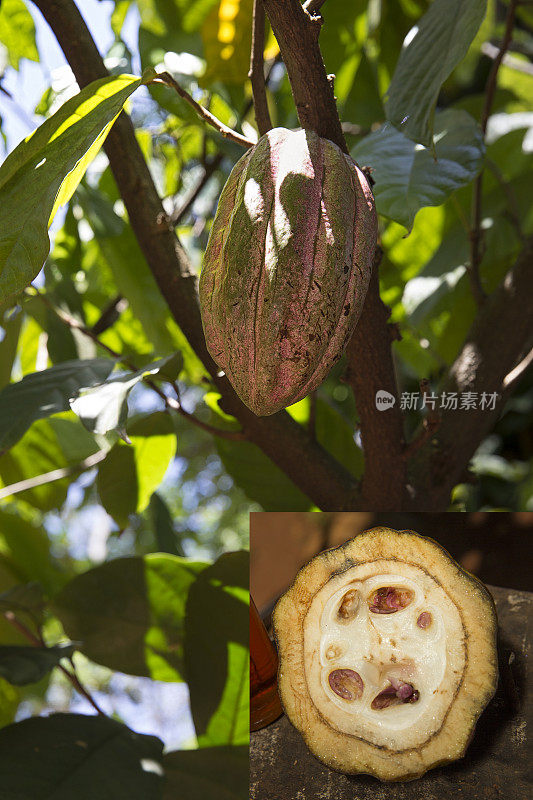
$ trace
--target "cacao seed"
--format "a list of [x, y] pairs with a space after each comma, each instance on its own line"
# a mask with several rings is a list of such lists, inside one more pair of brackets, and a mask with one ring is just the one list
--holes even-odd
[[341, 355], [359, 318], [368, 286], [377, 235], [377, 220], [372, 193], [366, 179], [355, 163], [334, 144], [310, 131], [269, 130], [235, 165], [222, 191], [203, 262], [199, 289], [204, 330], [209, 353], [228, 378], [242, 401], [257, 415], [269, 415], [303, 398], [320, 384]]

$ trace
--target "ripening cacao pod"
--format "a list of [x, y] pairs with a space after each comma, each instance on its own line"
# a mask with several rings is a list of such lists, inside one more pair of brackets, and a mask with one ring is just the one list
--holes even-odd
[[377, 220], [372, 193], [365, 178], [352, 159], [333, 143], [308, 130], [293, 132], [279, 127], [268, 132], [237, 162], [223, 189], [204, 258], [200, 281], [200, 301], [207, 346], [215, 362], [225, 373], [242, 401], [257, 415], [269, 415], [305, 397], [323, 381], [344, 350], [359, 317], [368, 286], [377, 237]]

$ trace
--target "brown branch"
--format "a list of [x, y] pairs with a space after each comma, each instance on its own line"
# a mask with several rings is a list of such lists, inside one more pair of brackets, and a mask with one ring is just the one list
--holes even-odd
[[[206, 347], [198, 301], [196, 276], [192, 274], [184, 251], [172, 230], [156, 223], [164, 211], [145, 160], [140, 149], [129, 117], [122, 112], [108, 135], [104, 148], [128, 213], [129, 219], [141, 249], [172, 314], [192, 347], [205, 366], [223, 399], [224, 410], [239, 420], [249, 440], [256, 444], [318, 507], [329, 510], [340, 510], [357, 504], [357, 485], [353, 476], [319, 444], [312, 441], [305, 430], [284, 411], [267, 418], [257, 417], [242, 404], [225, 376], [221, 376]], [[97, 78], [108, 76], [107, 71], [84, 21], [72, 0], [34, 0], [51, 27], [72, 68], [80, 86], [84, 86]]]
[[318, 43], [318, 35], [320, 28], [320, 18], [311, 18], [303, 9], [298, 0], [263, 0], [265, 8], [280, 48], [282, 57], [288, 72], [292, 92], [298, 115], [302, 128], [313, 130], [320, 136], [336, 143], [344, 152], [348, 152], [338, 115], [332, 86], [328, 80]]
[[[377, 264], [381, 253], [377, 252], [377, 260], [362, 314], [347, 350], [348, 364], [347, 379], [354, 393], [361, 424], [361, 434], [365, 456], [365, 472], [362, 485], [363, 507], [383, 510], [401, 508], [406, 496], [405, 477], [403, 418], [399, 405], [397, 385], [391, 349], [391, 341], [387, 325], [389, 313], [380, 299]], [[321, 136], [334, 142], [346, 153], [347, 148], [337, 110], [332, 86], [327, 76], [318, 44], [317, 24], [312, 22], [297, 0], [264, 0], [265, 7], [287, 68], [293, 95], [302, 127], [313, 129]], [[376, 411], [376, 399], [377, 390], [384, 390], [395, 398], [394, 406], [385, 411]]]
[[[347, 349], [347, 365], [346, 379], [353, 391], [360, 422], [362, 443], [365, 459], [365, 470], [362, 483], [363, 508], [384, 510], [400, 510], [406, 502], [406, 467], [404, 459], [404, 442], [403, 423], [391, 354], [391, 345], [387, 322], [391, 311], [382, 303], [379, 293], [378, 257], [374, 266], [370, 286], [360, 319]], [[384, 391], [393, 398], [392, 404], [378, 410], [376, 403], [377, 392]]]
[[270, 130], [272, 126], [267, 99], [263, 57], [265, 32], [265, 14], [263, 0], [254, 0], [253, 13], [252, 38], [250, 69], [248, 75], [251, 81], [256, 121], [260, 137]]
[[[20, 620], [16, 616], [13, 612], [9, 611], [3, 614], [7, 621], [15, 628], [35, 647], [42, 648], [46, 648], [47, 646], [42, 637], [42, 635], [38, 637]], [[62, 671], [79, 693], [83, 695], [93, 707], [99, 715], [106, 716], [87, 689], [81, 683], [77, 675], [73, 661], [70, 659], [73, 671], [68, 670], [61, 664], [57, 664], [58, 668]]]
[[[482, 170], [474, 183], [472, 200], [471, 227], [469, 236], [470, 242], [470, 258], [468, 266], [468, 273], [473, 295], [478, 307], [482, 307], [486, 299], [486, 295], [481, 282], [480, 267], [483, 256], [482, 247], [482, 233], [481, 226], [482, 204], [483, 170]], [[516, 0], [510, 0], [507, 13], [505, 32], [498, 54], [495, 58], [488, 78], [485, 93], [485, 100], [480, 121], [483, 137], [486, 133], [487, 125], [494, 99], [499, 68], [511, 41], [516, 9]]]
[[103, 310], [99, 318], [93, 325], [90, 330], [96, 335], [103, 333], [114, 325], [119, 318], [121, 313], [128, 307], [128, 301], [123, 296], [119, 294], [111, 300]]
[[192, 106], [199, 116], [218, 131], [222, 136], [248, 148], [253, 146], [254, 142], [241, 134], [238, 133], [223, 123], [206, 109], [194, 100], [190, 94], [180, 86], [180, 84], [167, 72], [162, 72], [157, 74], [156, 78], [152, 79], [149, 83], [162, 83], [174, 89], [180, 97]]
[[[438, 392], [475, 393], [479, 406], [474, 409], [461, 408], [443, 411], [439, 428], [416, 454], [411, 463], [411, 480], [417, 491], [412, 506], [418, 510], [446, 510], [451, 489], [461, 480], [465, 468], [480, 442], [497, 420], [507, 395], [503, 387], [511, 365], [515, 365], [523, 355], [524, 345], [531, 344], [533, 325], [533, 295], [531, 291], [531, 271], [533, 264], [533, 237], [530, 237], [514, 265], [498, 288], [491, 294], [471, 327], [461, 351]], [[483, 394], [487, 408], [480, 407]], [[494, 395], [496, 400], [493, 408], [491, 402]]]

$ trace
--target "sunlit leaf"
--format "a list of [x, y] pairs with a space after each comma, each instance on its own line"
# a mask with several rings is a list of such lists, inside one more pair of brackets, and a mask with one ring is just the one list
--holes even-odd
[[6, 386], [0, 393], [0, 450], [6, 450], [18, 441], [34, 421], [61, 412], [70, 410], [69, 400], [77, 395], [81, 387], [91, 387], [104, 381], [114, 366], [112, 359], [92, 359], [83, 361], [77, 360], [65, 362], [42, 371], [29, 374], [20, 381]]
[[191, 702], [191, 708], [200, 747], [224, 745], [247, 745], [249, 738], [249, 556], [245, 551], [223, 555], [200, 575], [191, 588], [187, 601], [185, 659]]
[[69, 200], [90, 163], [95, 157], [126, 100], [143, 81], [133, 76], [125, 75], [101, 79], [92, 83], [67, 102], [9, 155], [0, 168], [0, 304], [22, 290], [39, 272], [49, 251], [50, 246], [47, 230], [58, 208]]
[[2, 0], [0, 7], [0, 43], [7, 47], [10, 65], [18, 70], [21, 58], [26, 58], [36, 62], [40, 61], [36, 45], [35, 34], [35, 26], [31, 15], [22, 0]]
[[441, 86], [453, 69], [465, 55], [486, 13], [486, 0], [434, 0], [425, 14], [407, 35], [387, 95], [386, 109], [387, 119], [403, 132], [405, 136], [430, 148], [433, 141], [433, 120], [438, 94]]
[[440, 205], [458, 188], [469, 183], [480, 170], [484, 153], [483, 139], [481, 130], [475, 120], [466, 112], [449, 109], [435, 116], [435, 159], [430, 149], [416, 144], [390, 125], [384, 125], [376, 133], [371, 133], [352, 149], [351, 154], [359, 164], [371, 167], [375, 184], [373, 188], [379, 213], [402, 224], [410, 231], [419, 208], [426, 206]]
[[158, 360], [136, 372], [123, 375], [111, 375], [106, 381], [87, 389], [83, 389], [76, 398], [71, 395], [70, 407], [79, 417], [87, 429], [96, 434], [105, 434], [114, 430], [120, 431], [124, 429], [128, 411], [127, 400], [129, 394], [133, 387], [145, 378], [152, 376], [165, 380], [175, 380], [180, 371], [183, 362], [179, 353], [175, 353], [171, 356]]

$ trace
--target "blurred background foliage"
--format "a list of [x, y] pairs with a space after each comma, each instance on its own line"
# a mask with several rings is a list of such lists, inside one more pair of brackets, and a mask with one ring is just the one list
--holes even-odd
[[[484, 152], [475, 120], [479, 120], [487, 77], [493, 63], [489, 49], [501, 41], [507, 4], [488, 0], [484, 21], [467, 54], [444, 83], [438, 96], [437, 148], [447, 146], [446, 156], [462, 175], [452, 191], [441, 186], [432, 159], [385, 122], [384, 101], [406, 36], [431, 4], [422, 0], [327, 0], [320, 43], [327, 71], [336, 75], [335, 91], [350, 150], [373, 167], [384, 257], [381, 269], [381, 292], [403, 337], [393, 347], [401, 392], [418, 392], [421, 378], [434, 386], [453, 360], [474, 317], [475, 307], [465, 273], [472, 181], [484, 158], [487, 167], [483, 184], [483, 227], [487, 235], [481, 272], [486, 287], [493, 288], [513, 262], [533, 223], [531, 193], [533, 138], [533, 14], [526, 6], [519, 8], [510, 56], [501, 68]], [[249, 510], [309, 510], [313, 505], [252, 445], [214, 437], [177, 414], [155, 448], [140, 436], [130, 446], [115, 441], [99, 466], [84, 470], [85, 459], [99, 447], [71, 411], [34, 424], [10, 451], [0, 456], [0, 481], [5, 487], [57, 469], [72, 468], [71, 475], [4, 497], [2, 514], [22, 531], [27, 529], [74, 573], [95, 562], [127, 553], [167, 552], [209, 558], [246, 545]], [[27, 292], [17, 305], [2, 312], [0, 351], [0, 385], [65, 360], [102, 356], [99, 346], [55, 314], [55, 308], [92, 330], [103, 343], [139, 366], [181, 349], [185, 363], [178, 379], [183, 406], [202, 420], [229, 429], [236, 424], [222, 413], [201, 366], [170, 315], [134, 238], [104, 154], [99, 154], [65, 211], [53, 222], [53, 250], [35, 284], [40, 293]], [[253, 138], [256, 134], [248, 73], [252, 0], [85, 0], [80, 6], [112, 72], [136, 72], [149, 65], [168, 70], [188, 92], [225, 123]], [[152, 85], [135, 93], [128, 106], [145, 157], [192, 264], [199, 271], [219, 193], [242, 149], [210, 128], [168, 87]], [[34, 7], [19, 0], [4, 0], [0, 9], [0, 109], [5, 153], [76, 91], [75, 82]], [[533, 509], [533, 375], [528, 371], [509, 400], [499, 421], [472, 461], [476, 481], [456, 487], [451, 509]], [[353, 397], [342, 379], [342, 361], [317, 393], [316, 437], [357, 475], [363, 468]], [[264, 42], [272, 123], [290, 128], [298, 125], [288, 79], [271, 31]], [[129, 396], [130, 422], [163, 413], [164, 403], [151, 389], [140, 383]], [[290, 410], [305, 425], [312, 411], [308, 398]], [[407, 413], [408, 434], [414, 430], [425, 412], [420, 408]], [[123, 470], [125, 448], [134, 447], [133, 467]], [[410, 216], [386, 204], [389, 191]], [[399, 186], [392, 183], [393, 170], [401, 172]]]
[[[320, 43], [327, 71], [336, 75], [335, 90], [350, 149], [373, 167], [384, 257], [381, 270], [381, 291], [403, 336], [393, 347], [401, 392], [417, 392], [424, 377], [434, 386], [456, 355], [476, 312], [465, 273], [472, 181], [484, 157], [483, 221], [486, 237], [481, 278], [492, 289], [512, 263], [533, 223], [530, 193], [533, 143], [531, 101], [533, 95], [531, 11], [519, 8], [509, 60], [502, 65], [484, 154], [477, 127], [492, 59], [487, 54], [502, 38], [506, 4], [488, 0], [484, 21], [467, 54], [445, 82], [438, 95], [436, 129], [440, 140], [450, 140], [446, 154], [465, 174], [452, 193], [449, 189], [424, 200], [424, 189], [439, 186], [429, 158], [415, 163], [410, 141], [385, 122], [384, 100], [406, 35], [431, 5], [423, 0], [327, 0]], [[0, 349], [0, 383], [4, 385], [38, 369], [72, 359], [102, 355], [97, 344], [57, 317], [55, 307], [96, 332], [102, 342], [140, 366], [180, 348], [185, 358], [179, 382], [184, 407], [205, 421], [232, 427], [219, 408], [201, 367], [170, 315], [137, 245], [104, 155], [100, 153], [54, 228], [52, 253], [36, 283], [40, 295], [27, 295], [3, 313]], [[160, 549], [163, 539], [174, 553], [214, 555], [245, 544], [249, 510], [311, 509], [310, 502], [252, 445], [216, 439], [181, 417], [173, 420], [176, 449], [158, 448], [151, 459], [135, 458], [137, 481], [149, 470], [165, 477], [149, 487], [156, 492], [148, 504], [132, 500], [116, 512], [101, 496], [118, 444], [99, 467], [21, 492], [7, 499], [6, 513], [29, 518], [66, 554], [78, 530], [85, 530], [86, 549], [102, 558], [132, 550], [142, 553]], [[194, 97], [227, 124], [252, 137], [256, 136], [248, 73], [252, 0], [102, 0], [79, 4], [113, 72], [137, 71], [149, 65], [167, 69]], [[195, 268], [199, 269], [220, 189], [242, 151], [238, 145], [219, 136], [167, 87], [153, 85], [137, 91], [128, 103], [138, 138], [168, 212]], [[5, 150], [12, 150], [25, 123], [24, 136], [77, 90], [69, 68], [58, 63], [37, 11], [20, 0], [7, 0], [0, 10], [1, 114]], [[532, 430], [533, 379], [529, 371], [518, 386], [495, 428], [480, 447], [472, 463], [476, 481], [456, 487], [452, 508], [459, 510], [533, 508]], [[19, 443], [0, 458], [0, 479], [5, 486], [81, 462], [96, 448], [78, 421], [70, 413], [34, 423]], [[363, 467], [353, 397], [341, 380], [342, 361], [317, 393], [317, 438], [358, 475]], [[298, 125], [287, 78], [274, 37], [268, 32], [265, 45], [269, 102], [274, 124], [292, 128]], [[161, 399], [142, 384], [130, 394], [130, 414], [148, 416], [163, 410]], [[23, 91], [29, 78], [43, 89], [33, 108]], [[304, 424], [311, 413], [308, 399], [290, 410]], [[407, 413], [408, 434], [414, 430], [424, 413], [420, 408]], [[398, 204], [413, 208], [408, 218], [383, 199], [392, 191]], [[391, 182], [394, 169], [403, 172], [399, 187]]]
[[[335, 92], [351, 153], [374, 169], [383, 256], [380, 291], [403, 335], [393, 348], [401, 392], [418, 392], [422, 378], [434, 386], [456, 356], [476, 311], [465, 272], [473, 177], [485, 161], [482, 202], [485, 237], [482, 279], [492, 289], [511, 266], [533, 224], [531, 185], [533, 178], [533, 11], [519, 6], [512, 47], [500, 71], [485, 148], [477, 129], [494, 48], [501, 40], [507, 3], [488, 1], [483, 24], [465, 56], [439, 90], [435, 126], [438, 161], [385, 122], [385, 98], [406, 36], [431, 5], [423, 0], [327, 0], [320, 43], [327, 71], [336, 75]], [[169, 413], [157, 393], [140, 382], [129, 395], [128, 445], [117, 437], [97, 440], [71, 411], [36, 421], [10, 450], [0, 456], [0, 594], [17, 584], [38, 581], [50, 596], [89, 567], [120, 557], [161, 552], [210, 561], [225, 552], [247, 547], [249, 511], [308, 511], [312, 503], [253, 445], [215, 437], [182, 416]], [[222, 412], [202, 367], [171, 316], [139, 249], [106, 159], [101, 152], [52, 228], [53, 250], [34, 285], [13, 307], [0, 310], [0, 388], [53, 365], [104, 355], [95, 338], [139, 367], [180, 350], [184, 359], [178, 382], [183, 406], [201, 420], [231, 430], [237, 423]], [[248, 74], [253, 0], [83, 0], [78, 3], [112, 73], [140, 72], [149, 65], [168, 70], [190, 94], [226, 124], [254, 139], [256, 131]], [[192, 265], [199, 271], [220, 189], [243, 150], [210, 128], [166, 86], [140, 88], [127, 103], [140, 146]], [[37, 10], [22, 0], [3, 0], [0, 9], [0, 144], [5, 154], [77, 91], [74, 78]], [[533, 376], [530, 370], [516, 387], [492, 433], [483, 441], [473, 461], [474, 482], [455, 487], [453, 510], [533, 510]], [[194, 736], [187, 695], [150, 680], [115, 674], [76, 655], [80, 675], [114, 715], [147, 733], [165, 730], [165, 743], [180, 747]], [[317, 439], [357, 476], [364, 470], [352, 393], [342, 381], [342, 360], [319, 390], [314, 411], [308, 397], [289, 411], [304, 425], [314, 413]], [[20, 690], [2, 681], [0, 724], [48, 709], [87, 709], [61, 675]], [[288, 81], [273, 34], [268, 30], [264, 47], [272, 124], [291, 128], [299, 126]], [[413, 433], [424, 413], [421, 408], [407, 412], [408, 433]], [[102, 449], [106, 457], [93, 467], [89, 458]], [[92, 330], [91, 339], [65, 319]], [[34, 478], [51, 473], [57, 477], [39, 482]]]

